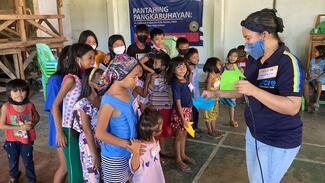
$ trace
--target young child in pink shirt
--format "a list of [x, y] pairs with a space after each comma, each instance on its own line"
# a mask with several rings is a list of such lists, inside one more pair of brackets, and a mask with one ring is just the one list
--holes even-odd
[[[160, 155], [159, 157], [160, 148], [158, 140], [155, 138], [161, 134], [162, 130], [163, 119], [162, 118], [159, 111], [151, 108], [146, 108], [143, 113], [138, 124], [138, 131], [139, 139], [142, 145], [146, 147], [142, 149], [146, 151], [143, 155], [139, 156], [140, 152], [140, 145], [133, 149], [134, 151], [130, 160], [130, 166], [133, 173], [134, 174], [132, 178], [132, 183], [148, 183], [146, 182], [164, 183], [165, 180], [160, 161]], [[133, 140], [132, 144], [139, 142]]]

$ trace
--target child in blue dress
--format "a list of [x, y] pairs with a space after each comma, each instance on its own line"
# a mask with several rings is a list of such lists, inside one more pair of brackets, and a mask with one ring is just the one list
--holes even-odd
[[137, 137], [136, 125], [137, 123], [137, 117], [132, 105], [134, 102], [131, 89], [134, 89], [139, 76], [141, 67], [135, 58], [124, 55], [116, 55], [114, 59], [110, 63], [102, 76], [102, 81], [108, 90], [102, 98], [101, 105], [98, 116], [98, 120], [95, 133], [97, 138], [102, 141], [101, 146], [101, 163], [103, 175], [103, 182], [126, 182], [130, 179], [132, 174], [129, 165], [129, 160], [131, 156], [131, 140]]

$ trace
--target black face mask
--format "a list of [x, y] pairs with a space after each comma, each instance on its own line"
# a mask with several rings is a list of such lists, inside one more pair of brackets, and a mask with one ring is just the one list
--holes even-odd
[[193, 62], [188, 61], [188, 65], [194, 65], [195, 66], [197, 64], [191, 63]]
[[29, 99], [26, 97], [23, 101], [19, 102], [15, 101], [10, 97], [8, 97], [8, 102], [13, 105], [24, 105], [28, 103], [29, 103]]
[[144, 43], [146, 43], [147, 39], [147, 35], [138, 35], [137, 38], [138, 38], [139, 42]]
[[179, 49], [179, 53], [180, 55], [184, 55], [184, 56], [188, 53], [189, 49]]
[[162, 73], [163, 70], [161, 68], [157, 68], [153, 70], [156, 72], [154, 73], [158, 74]]

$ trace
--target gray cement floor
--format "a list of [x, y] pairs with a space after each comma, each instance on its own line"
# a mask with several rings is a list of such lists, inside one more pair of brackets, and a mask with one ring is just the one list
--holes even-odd
[[[248, 182], [245, 158], [245, 141], [244, 137], [246, 126], [243, 117], [244, 104], [239, 104], [236, 108], [236, 116], [239, 122], [239, 128], [232, 128], [227, 125], [229, 120], [227, 109], [220, 104], [220, 112], [219, 119], [217, 123], [218, 129], [225, 133], [224, 137], [218, 140], [210, 138], [204, 133], [201, 139], [196, 140], [192, 139], [188, 139], [187, 148], [187, 154], [194, 158], [197, 162], [196, 166], [192, 166], [192, 172], [188, 173], [183, 173], [177, 170], [172, 160], [167, 160], [163, 167], [166, 181], [170, 183], [187, 183], [191, 182], [210, 183], [216, 182], [221, 183], [237, 183]], [[325, 106], [321, 106], [320, 111], [316, 113], [311, 113], [303, 112], [302, 117], [304, 122], [302, 147], [298, 155], [282, 181], [284, 183], [320, 183], [325, 182], [325, 119]], [[37, 139], [34, 146], [34, 159], [39, 182], [51, 182], [55, 169], [57, 165], [55, 151], [54, 149], [47, 147], [47, 114], [43, 112], [43, 99], [41, 93], [37, 93], [31, 98], [41, 115], [41, 120], [37, 127]], [[0, 183], [7, 182], [8, 178], [6, 156], [2, 148], [0, 148]], [[205, 129], [201, 114], [200, 119], [200, 128]], [[172, 140], [168, 140], [167, 147], [172, 149]], [[21, 179], [22, 183], [26, 181], [23, 175]], [[1, 147], [4, 141], [3, 137], [0, 141]], [[20, 167], [24, 173], [23, 166]]]

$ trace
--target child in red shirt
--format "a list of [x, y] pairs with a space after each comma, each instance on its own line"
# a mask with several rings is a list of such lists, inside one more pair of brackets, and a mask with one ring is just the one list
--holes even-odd
[[33, 144], [36, 138], [36, 135], [34, 127], [38, 122], [40, 118], [38, 112], [37, 112], [33, 103], [29, 101], [28, 97], [29, 91], [29, 86], [25, 80], [15, 79], [10, 81], [7, 85], [7, 91], [8, 101], [3, 105], [1, 109], [0, 128], [5, 131], [5, 136], [6, 140], [4, 146], [4, 150], [8, 153], [9, 169], [9, 173], [10, 177], [9, 182], [17, 182], [19, 178], [20, 174], [19, 169], [19, 156], [21, 156], [24, 162], [26, 175], [29, 183], [33, 183], [36, 182], [36, 178], [33, 159]]

